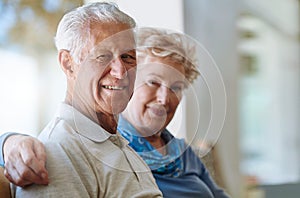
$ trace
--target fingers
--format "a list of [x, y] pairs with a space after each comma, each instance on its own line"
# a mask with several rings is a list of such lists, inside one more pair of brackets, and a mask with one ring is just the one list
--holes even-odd
[[24, 187], [25, 186], [32, 184], [32, 182], [28, 181], [20, 176], [17, 170], [13, 167], [9, 166], [9, 168], [5, 168], [4, 170], [4, 174], [9, 181], [18, 186]]
[[37, 141], [35, 141], [34, 144], [34, 148], [36, 156], [38, 159], [43, 161], [46, 162], [46, 154], [44, 146], [41, 142]]
[[[33, 139], [32, 142], [26, 142], [22, 147], [21, 153], [22, 162], [38, 176], [42, 179], [44, 180], [43, 184], [48, 182], [48, 173], [45, 167], [46, 160], [46, 156], [44, 147], [42, 143], [35, 139]], [[33, 183], [35, 183], [39, 181], [32, 178], [31, 181], [37, 181]], [[28, 170], [26, 169], [22, 169], [24, 170], [19, 170], [19, 172], [26, 171]], [[32, 174], [28, 173], [31, 179]], [[22, 167], [21, 163], [19, 167]]]
[[46, 156], [44, 146], [36, 139], [29, 136], [22, 136], [16, 135], [8, 138], [5, 143], [3, 148], [5, 161], [5, 175], [10, 181], [16, 185], [21, 186], [25, 186], [33, 183], [38, 184], [48, 184], [48, 173], [45, 168]]
[[44, 145], [40, 142], [39, 141], [35, 141], [34, 143], [34, 147], [35, 155], [39, 162], [39, 169], [33, 168], [36, 174], [38, 174], [43, 180], [48, 182], [48, 172], [45, 167], [46, 167], [46, 153]]

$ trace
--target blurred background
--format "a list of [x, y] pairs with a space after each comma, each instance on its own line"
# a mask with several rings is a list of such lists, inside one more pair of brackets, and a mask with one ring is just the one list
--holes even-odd
[[[249, 0], [226, 0], [222, 1], [208, 0], [153, 0], [149, 1], [131, 0], [114, 0], [121, 9], [136, 19], [139, 26], [161, 27], [179, 31], [191, 36], [204, 46], [213, 58], [223, 78], [227, 97], [226, 116], [224, 125], [215, 145], [212, 163], [217, 172], [216, 176], [220, 183], [233, 198], [274, 198], [279, 197], [298, 198], [300, 193], [300, 63], [299, 0], [275, 0], [271, 1]], [[59, 102], [64, 99], [65, 83], [64, 75], [58, 65], [53, 39], [58, 22], [65, 12], [84, 3], [92, 1], [74, 0], [0, 0], [0, 132], [17, 131], [37, 136], [40, 131], [52, 117]], [[179, 132], [178, 136], [184, 137], [196, 146], [201, 146], [192, 133], [197, 113], [189, 101], [189, 94], [183, 100], [174, 120], [180, 120], [181, 126], [169, 126]], [[197, 97], [203, 106], [201, 110], [201, 120], [209, 119], [206, 113], [210, 111], [210, 101]], [[205, 143], [209, 145], [217, 140], [208, 138]]]

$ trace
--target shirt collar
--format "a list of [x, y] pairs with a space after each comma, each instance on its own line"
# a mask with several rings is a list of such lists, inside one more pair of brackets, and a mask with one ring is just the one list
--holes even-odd
[[57, 113], [57, 117], [61, 118], [67, 122], [81, 135], [95, 142], [103, 142], [105, 141], [113, 135], [104, 130], [101, 126], [91, 120], [73, 107], [65, 103], [62, 103], [59, 108], [58, 112]]

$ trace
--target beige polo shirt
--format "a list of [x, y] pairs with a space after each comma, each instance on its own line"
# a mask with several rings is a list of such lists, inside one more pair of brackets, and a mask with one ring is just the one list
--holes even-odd
[[40, 134], [39, 139], [45, 144], [47, 155], [47, 168], [49, 172], [49, 178], [50, 182], [48, 186], [34, 185], [24, 188], [16, 188], [15, 193], [16, 197], [56, 197], [60, 198], [64, 197], [68, 197], [72, 198], [77, 197], [113, 197], [131, 198], [134, 197], [163, 197], [157, 186], [149, 168], [143, 160], [128, 146], [128, 142], [121, 135], [117, 134], [112, 135], [75, 109], [67, 104], [61, 104], [58, 114]]

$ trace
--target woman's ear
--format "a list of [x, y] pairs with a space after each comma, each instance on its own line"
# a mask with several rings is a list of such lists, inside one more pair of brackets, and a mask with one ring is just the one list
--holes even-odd
[[61, 67], [65, 74], [66, 74], [67, 78], [73, 78], [75, 77], [74, 70], [74, 66], [75, 68], [74, 62], [72, 56], [71, 56], [69, 51], [65, 50], [60, 50], [58, 56], [59, 63]]

